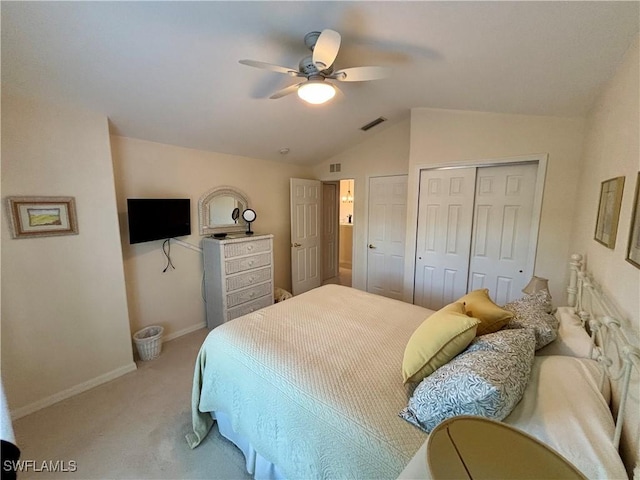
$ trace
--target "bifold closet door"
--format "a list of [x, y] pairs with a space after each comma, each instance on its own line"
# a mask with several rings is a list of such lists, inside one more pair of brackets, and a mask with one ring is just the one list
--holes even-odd
[[528, 271], [529, 257], [535, 253], [535, 248], [531, 248], [533, 220], [533, 207], [538, 163], [497, 166], [422, 170], [420, 180], [414, 287], [414, 303], [436, 310], [456, 300], [469, 291], [488, 287], [491, 296], [499, 305], [518, 298], [532, 273]]
[[414, 288], [414, 303], [436, 310], [464, 295], [467, 289], [473, 215], [476, 168], [460, 168], [461, 169], [425, 170], [421, 171], [420, 186]]
[[478, 168], [477, 173], [474, 216], [474, 222], [469, 269], [469, 291], [488, 287], [493, 300], [501, 305], [521, 297], [521, 291], [529, 281], [531, 274], [526, 271], [530, 250], [533, 209], [537, 171], [537, 164], [524, 164]]

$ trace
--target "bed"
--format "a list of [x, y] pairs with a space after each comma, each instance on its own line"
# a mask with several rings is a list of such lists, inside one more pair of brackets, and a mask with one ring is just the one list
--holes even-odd
[[[326, 285], [227, 323], [213, 330], [202, 345], [195, 367], [192, 400], [193, 432], [187, 435], [188, 444], [195, 449], [216, 421], [221, 433], [236, 444], [245, 455], [248, 472], [259, 478], [429, 478], [424, 452], [428, 434], [400, 416], [417, 389], [415, 383], [404, 383], [400, 371], [406, 346], [416, 331], [434, 311], [338, 285]], [[536, 437], [568, 459], [588, 478], [628, 478], [616, 446], [621, 435], [609, 408], [610, 388], [598, 361], [599, 351], [585, 346], [579, 302], [583, 289], [580, 268], [572, 267], [573, 306], [558, 309], [560, 328], [580, 324], [580, 341], [565, 333], [566, 344], [556, 348], [553, 342], [546, 347], [548, 355], [535, 355], [523, 396], [504, 421]], [[576, 398], [589, 413], [576, 410]], [[638, 359], [624, 363], [631, 369]]]

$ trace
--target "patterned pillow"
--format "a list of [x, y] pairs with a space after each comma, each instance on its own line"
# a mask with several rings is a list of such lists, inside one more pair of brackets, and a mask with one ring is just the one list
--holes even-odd
[[418, 385], [409, 401], [408, 406], [399, 413], [400, 417], [415, 425], [428, 433], [440, 423], [449, 418], [460, 415], [476, 415], [501, 421], [509, 414], [520, 400], [528, 382], [534, 357], [535, 336], [531, 329], [501, 331], [476, 338], [465, 351], [427, 377]]
[[541, 290], [534, 293], [525, 295], [525, 297], [529, 303], [533, 303], [544, 309], [546, 313], [552, 313], [552, 307], [551, 296], [548, 290]]
[[532, 328], [535, 333], [537, 350], [547, 345], [556, 339], [559, 323], [556, 317], [548, 313], [551, 306], [549, 293], [545, 290], [530, 295], [526, 295], [520, 299], [504, 305], [504, 309], [512, 312], [514, 316], [506, 325], [504, 328], [509, 329]]

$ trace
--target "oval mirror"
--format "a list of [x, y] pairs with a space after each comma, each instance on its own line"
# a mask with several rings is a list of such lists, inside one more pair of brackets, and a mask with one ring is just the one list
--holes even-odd
[[199, 211], [200, 233], [202, 235], [225, 233], [240, 232], [244, 231], [247, 223], [240, 218], [240, 212], [246, 210], [249, 205], [248, 197], [241, 191], [233, 187], [225, 186], [221, 186], [208, 191], [200, 199], [198, 203]]

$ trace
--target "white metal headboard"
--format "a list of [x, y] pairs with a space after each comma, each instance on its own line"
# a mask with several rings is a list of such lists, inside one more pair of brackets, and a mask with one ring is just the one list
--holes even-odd
[[616, 308], [605, 295], [600, 287], [586, 271], [582, 255], [574, 253], [571, 257], [570, 266], [570, 279], [568, 289], [568, 305], [574, 308], [574, 312], [582, 321], [584, 327], [589, 329], [592, 340], [592, 356], [603, 366], [603, 370], [612, 381], [619, 382], [622, 388], [618, 411], [615, 419], [616, 425], [613, 441], [615, 447], [619, 448], [625, 410], [627, 406], [631, 376], [634, 367], [640, 373], [640, 349], [631, 343], [621, 328], [620, 315]]

